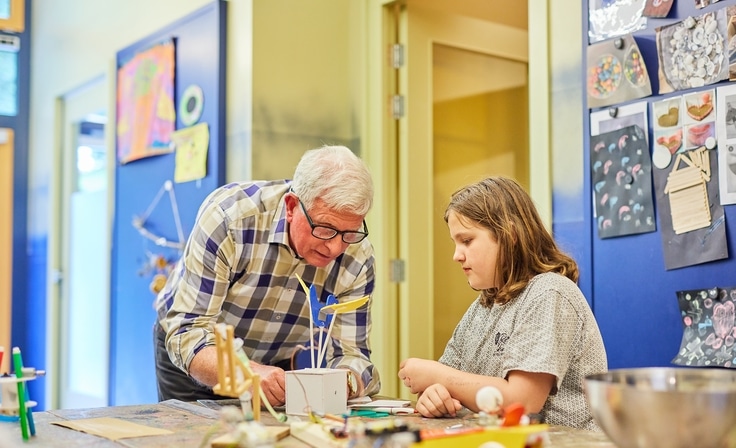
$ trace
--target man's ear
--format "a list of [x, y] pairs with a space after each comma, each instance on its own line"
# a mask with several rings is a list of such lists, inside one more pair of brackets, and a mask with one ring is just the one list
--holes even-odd
[[293, 192], [290, 191], [285, 194], [284, 199], [286, 212], [286, 216], [288, 223], [293, 219], [295, 209], [298, 204], [298, 200]]

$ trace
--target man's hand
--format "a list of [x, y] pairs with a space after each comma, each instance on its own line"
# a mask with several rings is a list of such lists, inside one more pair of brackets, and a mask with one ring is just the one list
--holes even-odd
[[273, 406], [281, 406], [285, 404], [285, 372], [281, 368], [258, 364], [251, 361], [250, 366], [254, 373], [260, 375], [260, 386], [263, 391], [268, 402]]
[[445, 417], [443, 416], [455, 417], [457, 412], [462, 409], [462, 405], [459, 400], [452, 398], [448, 390], [440, 384], [433, 384], [426, 388], [424, 392], [419, 397], [415, 408], [423, 417]]

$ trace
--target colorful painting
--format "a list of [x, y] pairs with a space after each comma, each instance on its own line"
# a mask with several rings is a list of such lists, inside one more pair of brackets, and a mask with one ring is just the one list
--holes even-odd
[[174, 84], [175, 54], [174, 41], [170, 40], [149, 49], [136, 55], [118, 69], [117, 104], [117, 146], [118, 160], [122, 164], [147, 157], [173, 152], [169, 139], [175, 127]]
[[680, 309], [683, 328], [683, 334], [679, 351], [677, 355], [672, 362], [676, 365], [698, 367], [722, 367], [733, 368], [736, 363], [736, 353], [734, 349], [736, 334], [736, 287], [723, 288], [715, 287], [708, 289], [677, 291], [678, 304]]
[[656, 231], [651, 174], [651, 164], [646, 134], [640, 127], [636, 125], [591, 137], [591, 161], [595, 216], [599, 238], [607, 238]]

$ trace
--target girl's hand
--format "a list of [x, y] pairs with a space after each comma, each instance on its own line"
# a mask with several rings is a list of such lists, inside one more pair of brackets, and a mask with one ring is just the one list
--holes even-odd
[[416, 409], [423, 417], [455, 417], [458, 411], [463, 408], [459, 400], [452, 398], [448, 390], [442, 384], [432, 384], [420, 395], [417, 402]]

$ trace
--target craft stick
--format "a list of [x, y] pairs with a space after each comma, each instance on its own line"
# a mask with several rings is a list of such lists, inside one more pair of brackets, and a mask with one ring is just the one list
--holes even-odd
[[[310, 296], [310, 291], [309, 289], [301, 278], [298, 273], [294, 273], [305, 292], [306, 298], [309, 308], [310, 330], [310, 347], [314, 348], [314, 340], [313, 338], [314, 326]], [[310, 355], [311, 365], [313, 369], [315, 367], [315, 363], [313, 350], [310, 350]]]
[[2, 370], [2, 363], [4, 352], [4, 347], [2, 346], [0, 346], [0, 374]]
[[325, 339], [325, 350], [320, 352], [320, 356], [318, 358], [318, 365], [321, 365], [322, 363], [323, 358], [326, 352], [326, 347], [330, 340], [332, 330], [337, 319], [333, 318], [329, 326], [326, 338]]

